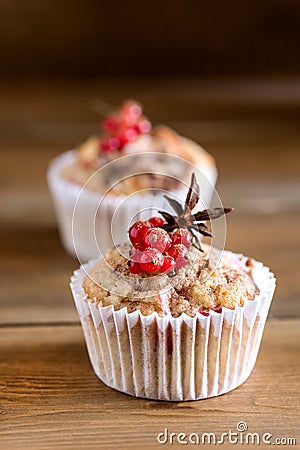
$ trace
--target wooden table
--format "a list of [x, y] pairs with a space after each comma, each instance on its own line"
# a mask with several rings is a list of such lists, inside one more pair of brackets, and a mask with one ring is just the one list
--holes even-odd
[[[247, 422], [249, 432], [270, 433], [275, 437], [299, 438], [299, 351], [300, 329], [299, 301], [300, 207], [300, 158], [299, 154], [300, 80], [236, 80], [228, 81], [166, 80], [64, 81], [39, 80], [23, 82], [3, 82], [0, 87], [1, 108], [0, 115], [1, 157], [0, 168], [1, 304], [0, 327], [0, 449], [119, 448], [159, 448], [156, 435], [167, 427], [170, 432], [196, 433], [213, 432], [219, 434], [235, 429], [239, 421]], [[45, 182], [46, 163], [56, 154], [75, 145], [97, 129], [98, 115], [90, 109], [96, 96], [115, 104], [127, 97], [139, 98], [146, 106], [146, 111], [154, 122], [164, 121], [202, 143], [217, 158], [219, 171], [218, 190], [225, 205], [235, 206], [237, 212], [228, 219], [227, 248], [250, 255], [270, 266], [277, 276], [278, 284], [255, 370], [249, 380], [237, 390], [220, 397], [202, 401], [181, 403], [168, 403], [136, 399], [112, 390], [98, 381], [89, 364], [82, 333], [68, 286], [70, 275], [77, 266], [77, 261], [65, 254], [60, 244], [51, 202]], [[182, 447], [174, 444], [170, 448]]]

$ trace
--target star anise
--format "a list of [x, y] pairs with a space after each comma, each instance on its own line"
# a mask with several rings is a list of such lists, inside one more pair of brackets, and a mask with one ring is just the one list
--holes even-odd
[[234, 208], [216, 208], [199, 211], [193, 214], [192, 212], [198, 202], [200, 197], [199, 193], [200, 189], [196, 179], [195, 173], [193, 173], [191, 177], [191, 183], [186, 198], [184, 206], [183, 206], [176, 200], [167, 196], [167, 195], [164, 196], [176, 213], [176, 215], [172, 215], [166, 212], [160, 211], [159, 212], [164, 218], [167, 223], [162, 226], [167, 232], [171, 232], [178, 228], [186, 228], [190, 231], [194, 238], [194, 242], [193, 245], [201, 251], [203, 251], [200, 244], [198, 233], [202, 234], [204, 236], [213, 237], [213, 235], [204, 222], [216, 219], [225, 214], [231, 212]]

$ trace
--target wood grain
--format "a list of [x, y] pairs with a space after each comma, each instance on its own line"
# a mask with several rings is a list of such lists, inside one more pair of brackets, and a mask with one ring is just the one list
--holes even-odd
[[134, 398], [110, 389], [97, 379], [90, 366], [80, 326], [27, 327], [23, 328], [1, 328], [0, 333], [1, 361], [0, 365], [1, 411], [0, 444], [2, 449], [36, 448], [140, 448], [142, 441], [145, 448], [159, 448], [155, 436], [166, 427], [172, 432], [213, 432], [220, 433], [236, 428], [237, 421], [246, 421], [250, 432], [271, 433], [275, 436], [299, 437], [299, 345], [300, 335], [298, 321], [290, 320], [285, 321], [269, 320], [266, 328], [260, 353], [254, 372], [246, 383], [234, 391], [223, 396], [202, 401], [179, 403], [158, 402]]
[[0, 32], [1, 50], [0, 73], [10, 76], [40, 75], [49, 76], [54, 74], [67, 75], [71, 77], [84, 75], [99, 76], [167, 75], [171, 77], [177, 74], [204, 75], [286, 73], [299, 72], [299, 62], [297, 57], [299, 37], [299, 3], [294, 0], [279, 1], [263, 0], [249, 4], [235, 0], [231, 0], [230, 7], [222, 2], [201, 2], [194, 0], [187, 2], [166, 0], [162, 3], [157, 0], [152, 0], [151, 7], [137, 0], [128, 0], [126, 4], [118, 3], [117, 7], [109, 2], [98, 2], [91, 0], [73, 0], [71, 9], [68, 2], [39, 0], [28, 0], [21, 2], [2, 0], [0, 4], [0, 12], [2, 19]]

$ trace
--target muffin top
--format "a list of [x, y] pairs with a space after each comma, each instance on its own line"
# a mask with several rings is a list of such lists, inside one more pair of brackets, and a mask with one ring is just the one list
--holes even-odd
[[[128, 195], [141, 189], [153, 188], [170, 190], [180, 187], [180, 182], [175, 178], [190, 177], [190, 172], [185, 167], [186, 174], [182, 173], [182, 161], [174, 159], [170, 168], [170, 159], [165, 158], [164, 155], [170, 155], [179, 157], [191, 164], [200, 168], [205, 172], [215, 165], [214, 158], [195, 142], [181, 136], [167, 126], [160, 125], [152, 129], [151, 124], [142, 113], [141, 106], [135, 102], [127, 101], [114, 113], [104, 118], [101, 125], [103, 130], [100, 135], [91, 137], [77, 148], [73, 162], [62, 168], [61, 174], [64, 179], [80, 185], [85, 185], [88, 180], [88, 189], [97, 192], [106, 192], [111, 185], [111, 179], [114, 173], [110, 173], [108, 168], [105, 178], [102, 174], [97, 175], [97, 170], [112, 161], [124, 156], [145, 154], [151, 152], [155, 154], [154, 159], [156, 173], [171, 173], [172, 177], [162, 176], [144, 173], [148, 166], [145, 158], [130, 159], [131, 168], [139, 175], [129, 177], [116, 185], [110, 192], [115, 195], [124, 194]], [[111, 171], [116, 171], [114, 166]], [[121, 171], [124, 173], [124, 166]]]
[[128, 244], [123, 244], [108, 251], [104, 258], [98, 262], [85, 278], [83, 287], [88, 299], [97, 303], [101, 306], [113, 305], [116, 311], [126, 306], [129, 313], [139, 309], [144, 316], [156, 312], [161, 316], [170, 313], [173, 317], [177, 317], [184, 313], [192, 317], [198, 312], [208, 316], [210, 310], [221, 312], [222, 307], [233, 309], [237, 306], [243, 306], [246, 300], [253, 300], [258, 290], [251, 276], [251, 264], [243, 266], [239, 257], [227, 252], [221, 252], [203, 245], [204, 253], [194, 247], [190, 247], [186, 256], [188, 263], [182, 267], [167, 273], [161, 273], [154, 275], [145, 271], [138, 274], [132, 273], [128, 266], [132, 247]]

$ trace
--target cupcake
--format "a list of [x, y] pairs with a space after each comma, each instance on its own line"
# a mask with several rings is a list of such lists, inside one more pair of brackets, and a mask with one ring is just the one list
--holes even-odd
[[248, 378], [255, 364], [265, 323], [275, 287], [275, 276], [261, 263], [239, 254], [218, 250], [200, 242], [199, 235], [212, 236], [206, 221], [216, 219], [231, 211], [231, 209], [218, 208], [191, 213], [199, 199], [198, 185], [194, 175], [184, 206], [171, 197], [166, 198], [174, 208], [175, 214], [161, 212], [162, 217], [153, 217], [148, 220], [135, 222], [129, 229], [129, 242], [118, 245], [107, 251], [104, 257], [89, 262], [74, 273], [71, 282], [71, 288], [82, 325], [92, 366], [97, 376], [107, 385], [122, 392], [142, 398], [172, 401], [196, 400], [220, 395], [238, 387]]
[[[100, 135], [91, 137], [76, 149], [62, 154], [51, 162], [48, 172], [48, 182], [54, 203], [62, 242], [66, 250], [77, 257], [83, 262], [104, 252], [115, 243], [110, 229], [112, 217], [120, 207], [122, 211], [122, 221], [128, 223], [140, 208], [141, 202], [151, 215], [155, 214], [154, 208], [165, 208], [166, 204], [163, 196], [165, 192], [172, 191], [179, 199], [183, 199], [184, 187], [195, 169], [202, 182], [202, 199], [208, 207], [211, 200], [217, 175], [215, 160], [203, 148], [191, 140], [181, 136], [166, 126], [156, 126], [152, 128], [150, 121], [144, 116], [140, 105], [136, 102], [128, 101], [121, 106], [119, 110], [105, 117], [102, 122]], [[105, 202], [101, 201], [105, 195]]]

